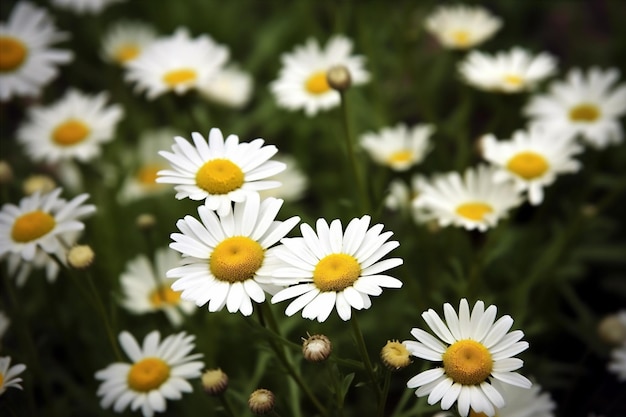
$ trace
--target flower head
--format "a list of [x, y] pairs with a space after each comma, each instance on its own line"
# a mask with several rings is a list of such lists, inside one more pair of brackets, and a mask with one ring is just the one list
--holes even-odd
[[52, 4], [58, 7], [69, 10], [77, 14], [96, 14], [100, 13], [104, 9], [111, 4], [124, 1], [125, 0], [51, 0]]
[[7, 388], [15, 388], [22, 389], [20, 383], [22, 380], [22, 378], [16, 377], [26, 369], [26, 366], [23, 364], [17, 364], [13, 366], [10, 366], [11, 361], [11, 357], [7, 356], [5, 357], [0, 357], [0, 396], [5, 392]]
[[376, 133], [366, 133], [361, 136], [360, 141], [361, 145], [369, 154], [372, 159], [380, 165], [387, 166], [393, 170], [398, 171], [405, 171], [422, 162], [430, 147], [429, 138], [435, 129], [430, 125], [417, 125], [411, 128], [402, 123], [394, 127], [387, 127], [382, 129]]
[[124, 65], [131, 61], [137, 59], [145, 48], [155, 40], [157, 35], [153, 27], [143, 22], [124, 21], [115, 22], [102, 37], [102, 47], [104, 59], [108, 61], [116, 63], [120, 65]]
[[253, 88], [253, 80], [250, 74], [245, 72], [234, 66], [230, 65], [217, 73], [217, 75], [204, 84], [199, 84], [198, 89], [199, 93], [209, 100], [232, 108], [242, 108], [248, 103], [251, 97]]
[[502, 20], [493, 15], [487, 10], [480, 6], [470, 6], [461, 4], [452, 6], [440, 6], [428, 16], [425, 22], [425, 27], [444, 47], [454, 49], [468, 49], [482, 43], [491, 37], [502, 25]]
[[411, 363], [410, 354], [408, 350], [403, 344], [396, 340], [389, 340], [382, 349], [380, 354], [383, 364], [388, 368], [392, 370], [398, 370], [407, 367]]

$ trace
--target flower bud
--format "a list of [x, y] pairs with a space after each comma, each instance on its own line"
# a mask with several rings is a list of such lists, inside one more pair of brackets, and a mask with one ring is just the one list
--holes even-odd
[[267, 414], [273, 410], [275, 402], [275, 398], [274, 394], [270, 391], [266, 389], [258, 389], [249, 396], [248, 405], [251, 411], [256, 415], [263, 415]]
[[9, 163], [3, 160], [0, 160], [0, 184], [9, 184], [13, 179], [13, 171]]
[[227, 389], [229, 380], [227, 374], [223, 372], [220, 368], [215, 369], [211, 369], [204, 372], [201, 377], [202, 384], [204, 391], [208, 394], [213, 396], [217, 396], [223, 394]]
[[332, 345], [329, 339], [324, 335], [307, 335], [310, 336], [306, 339], [303, 338], [302, 350], [305, 360], [312, 362], [320, 362], [326, 360], [332, 352]]
[[156, 223], [156, 219], [155, 216], [149, 213], [144, 213], [139, 215], [136, 219], [136, 224], [139, 229], [145, 231], [147, 231], [154, 227]]
[[90, 246], [86, 245], [76, 245], [69, 250], [67, 254], [67, 259], [68, 263], [72, 268], [77, 269], [85, 269], [89, 267], [93, 262], [95, 255], [93, 251]]
[[340, 91], [344, 91], [348, 89], [351, 85], [351, 76], [348, 68], [342, 65], [337, 65], [329, 69], [326, 74], [328, 85], [335, 90]]
[[626, 341], [626, 311], [623, 311], [616, 314], [609, 315], [603, 318], [598, 325], [598, 333], [601, 339], [606, 343], [610, 345], [616, 346]]
[[398, 370], [406, 367], [411, 363], [410, 354], [406, 347], [403, 344], [396, 340], [394, 341], [390, 340], [381, 350], [381, 359], [384, 365], [388, 368], [392, 370]]
[[44, 175], [31, 175], [22, 183], [23, 191], [25, 195], [31, 195], [38, 191], [42, 193], [46, 193], [52, 191], [56, 187], [56, 183], [51, 177]]

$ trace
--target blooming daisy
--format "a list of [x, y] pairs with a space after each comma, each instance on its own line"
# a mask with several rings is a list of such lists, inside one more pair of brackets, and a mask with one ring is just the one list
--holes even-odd
[[181, 298], [195, 302], [198, 307], [208, 302], [208, 308], [210, 312], [220, 311], [225, 305], [230, 313], [240, 312], [247, 317], [253, 312], [252, 300], [258, 303], [265, 301], [265, 291], [274, 293], [275, 289], [271, 284], [271, 275], [278, 261], [272, 257], [275, 250], [271, 247], [287, 234], [300, 221], [299, 217], [295, 216], [285, 221], [276, 221], [275, 218], [283, 203], [281, 199], [267, 198], [261, 202], [258, 194], [252, 194], [243, 202], [235, 203], [232, 211], [229, 205], [225, 214], [217, 215], [205, 206], [199, 206], [198, 211], [201, 222], [191, 216], [187, 216], [176, 223], [181, 233], [175, 233], [170, 236], [174, 242], [169, 247], [182, 253], [184, 266], [168, 270], [167, 277], [181, 278], [172, 284], [172, 290], [182, 291]]
[[219, 71], [216, 76], [204, 83], [197, 86], [199, 93], [209, 100], [232, 108], [242, 108], [248, 103], [251, 97], [253, 86], [253, 81], [251, 75], [232, 65]]
[[360, 218], [351, 219], [344, 232], [340, 220], [336, 219], [329, 224], [323, 219], [318, 219], [316, 225], [317, 232], [310, 226], [305, 223], [300, 226], [302, 237], [281, 239], [282, 245], [277, 248], [276, 256], [288, 265], [277, 269], [273, 273], [276, 285], [291, 285], [273, 296], [271, 303], [277, 303], [288, 299], [295, 298], [286, 309], [285, 314], [290, 316], [301, 310], [303, 318], [316, 319], [321, 323], [327, 319], [334, 307], [342, 320], [347, 321], [351, 316], [351, 307], [358, 310], [370, 308], [371, 304], [370, 296], [376, 296], [382, 293], [381, 287], [398, 288], [402, 287], [402, 282], [395, 278], [380, 273], [403, 264], [401, 258], [380, 259], [400, 245], [397, 241], [387, 241], [393, 233], [389, 231], [382, 233], [383, 225], [378, 224], [368, 229], [371, 218], [367, 215]]
[[610, 372], [614, 373], [620, 382], [626, 381], [626, 341], [619, 346], [620, 347], [613, 348], [610, 354], [610, 360], [607, 368]]
[[425, 27], [444, 47], [454, 49], [468, 49], [481, 43], [492, 37], [495, 32], [499, 30], [502, 25], [502, 21], [484, 8], [479, 6], [470, 6], [461, 4], [450, 6], [440, 6], [426, 18]]
[[159, 38], [155, 40], [143, 50], [142, 54], [135, 59], [127, 63], [126, 81], [136, 82], [136, 90], [141, 91], [146, 90], [148, 99], [153, 99], [168, 91], [173, 91], [179, 95], [206, 83], [216, 76], [228, 59], [229, 53], [227, 48], [218, 44], [209, 35], [203, 35], [193, 39], [185, 28], [178, 28], [172, 36]]
[[285, 170], [285, 164], [268, 160], [278, 151], [274, 145], [263, 146], [264, 140], [260, 138], [241, 144], [237, 135], [230, 134], [225, 140], [219, 128], [211, 128], [207, 142], [200, 133], [192, 132], [193, 146], [185, 139], [178, 136], [174, 138], [176, 144], [172, 146], [173, 152], [162, 151], [158, 153], [170, 162], [174, 170], [164, 170], [158, 172], [157, 182], [175, 184], [177, 199], [189, 198], [193, 200], [205, 200], [205, 205], [212, 210], [217, 210], [218, 214], [224, 215], [231, 209], [231, 202], [241, 202], [248, 196], [263, 190], [280, 186], [280, 182], [263, 180]]
[[394, 127], [386, 127], [375, 133], [369, 132], [362, 135], [360, 139], [360, 144], [369, 154], [372, 159], [380, 165], [387, 166], [395, 171], [405, 171], [413, 166], [422, 162], [425, 156], [430, 149], [429, 137], [434, 132], [434, 127], [430, 125], [417, 125], [411, 128], [402, 123]]
[[22, 382], [22, 378], [15, 377], [23, 372], [27, 367], [23, 364], [17, 364], [13, 366], [10, 366], [11, 361], [11, 357], [7, 356], [5, 357], [0, 357], [0, 396], [4, 393], [6, 389], [11, 387], [15, 388], [22, 389], [20, 382]]
[[179, 255], [167, 247], [156, 250], [154, 264], [144, 255], [140, 255], [128, 262], [125, 269], [120, 278], [121, 285], [125, 298], [120, 302], [126, 309], [136, 314], [142, 314], [162, 310], [173, 325], [177, 326], [181, 324], [184, 318], [181, 312], [188, 315], [195, 310], [194, 304], [180, 299], [180, 293], [171, 289], [171, 285], [175, 280], [166, 277], [167, 271], [179, 265], [180, 261]]
[[416, 394], [419, 398], [428, 395], [428, 403], [432, 405], [440, 401], [443, 410], [448, 410], [456, 400], [460, 416], [467, 417], [471, 409], [476, 413], [484, 413], [488, 416], [494, 416], [497, 409], [504, 407], [506, 403], [499, 385], [493, 384], [494, 380], [528, 389], [533, 385], [528, 379], [514, 371], [522, 367], [523, 360], [512, 357], [527, 349], [529, 343], [520, 340], [524, 334], [519, 330], [509, 332], [514, 320], [507, 314], [494, 322], [498, 308], [492, 304], [485, 310], [483, 301], [476, 301], [470, 316], [469, 306], [466, 299], [461, 299], [458, 315], [449, 303], [444, 304], [445, 323], [435, 311], [430, 309], [421, 315], [439, 340], [420, 328], [413, 328], [411, 334], [418, 340], [402, 342], [413, 356], [432, 361], [443, 362], [442, 367], [426, 370], [407, 381], [407, 388], [417, 388]]
[[28, 2], [19, 1], [14, 7], [7, 22], [0, 22], [0, 101], [6, 101], [16, 96], [36, 96], [40, 94], [41, 89], [57, 76], [58, 72], [57, 65], [69, 62], [73, 56], [71, 52], [63, 50], [50, 48], [51, 44], [66, 39], [66, 34], [57, 31], [51, 18], [46, 10], [35, 6]]
[[616, 85], [620, 75], [619, 71], [614, 68], [605, 70], [595, 67], [585, 73], [579, 68], [572, 69], [568, 74], [565, 81], [557, 81], [550, 85], [548, 93], [533, 96], [524, 111], [531, 119], [531, 124], [544, 126], [557, 134], [562, 134], [572, 137], [580, 136], [586, 143], [596, 148], [601, 149], [611, 144], [621, 143], [623, 139], [623, 133], [621, 125], [618, 119], [626, 114], [626, 83]]
[[98, 14], [105, 8], [111, 4], [118, 2], [125, 1], [123, 0], [51, 0], [52, 4], [58, 7], [69, 10], [77, 14]]
[[288, 202], [292, 202], [301, 199], [304, 195], [308, 186], [308, 178], [299, 166], [297, 161], [293, 156], [279, 153], [274, 156], [274, 160], [285, 164], [286, 169], [272, 178], [281, 183], [279, 187], [271, 189], [261, 190], [259, 192], [261, 198], [272, 197], [283, 199]]
[[483, 158], [498, 168], [493, 177], [496, 182], [514, 181], [516, 188], [520, 191], [528, 191], [528, 197], [531, 204], [538, 205], [543, 201], [543, 187], [553, 184], [558, 174], [576, 172], [582, 167], [579, 162], [573, 158], [575, 154], [581, 152], [582, 148], [568, 137], [555, 135], [539, 127], [535, 127], [527, 131], [516, 131], [510, 140], [497, 141], [495, 136], [491, 134], [482, 137]]
[[171, 335], [160, 341], [160, 333], [155, 330], [146, 336], [141, 347], [130, 333], [124, 331], [119, 334], [119, 342], [131, 363], [119, 362], [111, 364], [106, 368], [96, 372], [95, 379], [103, 381], [96, 394], [102, 397], [100, 404], [105, 409], [113, 405], [113, 410], [119, 414], [129, 406], [134, 411], [140, 408], [144, 417], [152, 417], [155, 412], [166, 412], [166, 400], [177, 400], [182, 398], [182, 393], [193, 392], [193, 387], [187, 380], [200, 377], [204, 366], [203, 362], [197, 360], [203, 355], [199, 354], [189, 354], [195, 347], [194, 343], [195, 336], [183, 332]]
[[534, 57], [527, 51], [517, 46], [508, 51], [499, 52], [493, 56], [479, 51], [473, 51], [466, 56], [464, 60], [459, 63], [459, 72], [466, 82], [477, 88], [489, 91], [496, 91], [506, 93], [516, 93], [532, 89], [539, 82], [555, 73], [557, 65], [554, 57], [547, 53], [542, 53]]
[[137, 58], [146, 47], [156, 39], [156, 33], [153, 27], [143, 22], [119, 21], [110, 27], [103, 36], [102, 41], [103, 56], [108, 61], [123, 65]]
[[283, 54], [281, 58], [282, 64], [278, 79], [270, 84], [270, 88], [275, 96], [279, 106], [291, 110], [303, 109], [307, 116], [314, 116], [319, 110], [326, 110], [337, 106], [340, 102], [340, 94], [329, 86], [326, 75], [328, 70], [334, 66], [341, 65], [345, 66], [349, 71], [352, 85], [358, 85], [366, 83], [369, 79], [369, 73], [364, 69], [365, 57], [351, 55], [352, 49], [352, 41], [343, 35], [334, 35], [323, 50], [315, 39], [309, 39], [305, 45], [296, 47], [294, 52]]
[[46, 107], [36, 107], [29, 109], [27, 121], [20, 126], [17, 132], [17, 138], [23, 145], [28, 156], [34, 161], [55, 162], [76, 159], [82, 162], [88, 161], [100, 155], [101, 151], [100, 145], [113, 139], [116, 126], [124, 114], [121, 107], [117, 105], [107, 106], [107, 94], [103, 92], [96, 95], [85, 94], [71, 88], [58, 102]]

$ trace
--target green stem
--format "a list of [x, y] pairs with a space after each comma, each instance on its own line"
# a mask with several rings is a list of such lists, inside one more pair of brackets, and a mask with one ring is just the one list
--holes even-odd
[[231, 404], [230, 403], [224, 394], [220, 395], [219, 396], [220, 402], [221, 402], [227, 414], [231, 417], [237, 417], [237, 415], [234, 411]]
[[378, 417], [384, 417], [385, 413], [385, 407], [389, 390], [391, 377], [391, 370], [387, 369], [385, 372], [384, 382], [382, 392], [382, 397], [379, 403], [378, 410]]
[[115, 334], [112, 327], [107, 314], [105, 307], [95, 286], [93, 282], [91, 274], [86, 270], [86, 279], [93, 296], [96, 305], [95, 307], [98, 311], [104, 323], [107, 334], [111, 345], [117, 360], [123, 361], [123, 358], [117, 344]]
[[375, 391], [377, 402], [380, 403], [382, 395], [380, 388], [377, 381], [376, 375], [369, 357], [364, 339], [357, 320], [354, 314], [350, 320], [352, 327], [359, 351], [370, 379]]

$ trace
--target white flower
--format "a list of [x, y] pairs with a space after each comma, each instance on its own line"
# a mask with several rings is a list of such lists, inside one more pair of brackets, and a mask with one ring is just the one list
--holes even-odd
[[495, 32], [499, 30], [502, 25], [502, 21], [493, 15], [486, 9], [480, 6], [471, 6], [460, 4], [461, 5], [444, 6], [440, 6], [428, 16], [425, 22], [425, 28], [445, 47], [453, 49], [468, 49], [481, 43], [492, 37]]
[[126, 81], [135, 82], [137, 91], [147, 91], [147, 97], [151, 100], [166, 92], [173, 91], [180, 95], [207, 83], [216, 76], [228, 59], [229, 53], [227, 48], [218, 44], [209, 35], [202, 35], [192, 40], [187, 29], [179, 28], [173, 35], [156, 39], [143, 50], [142, 54], [127, 64]]
[[260, 303], [265, 301], [265, 291], [274, 293], [275, 289], [271, 284], [271, 276], [277, 264], [272, 246], [287, 234], [301, 220], [296, 216], [282, 222], [274, 220], [283, 203], [282, 200], [271, 198], [260, 201], [258, 194], [252, 194], [243, 202], [235, 204], [232, 211], [229, 205], [227, 212], [219, 217], [205, 206], [199, 206], [198, 211], [201, 222], [191, 216], [187, 216], [176, 223], [181, 233], [172, 234], [171, 248], [183, 253], [183, 266], [169, 270], [166, 277], [180, 278], [172, 284], [172, 290], [182, 291], [181, 297], [186, 300], [194, 301], [198, 307], [208, 302], [208, 308], [210, 312], [220, 311], [225, 305], [230, 313], [239, 312], [248, 317], [253, 311], [251, 300]]
[[125, 1], [123, 0], [51, 0], [52, 4], [58, 7], [69, 10], [77, 14], [98, 14], [105, 8], [111, 4], [118, 2]]
[[158, 153], [170, 162], [174, 170], [164, 170], [158, 172], [157, 182], [162, 183], [176, 184], [176, 199], [189, 198], [196, 201], [205, 200], [205, 205], [212, 210], [217, 210], [218, 214], [224, 215], [231, 209], [231, 202], [242, 202], [248, 195], [256, 194], [260, 190], [278, 187], [280, 182], [263, 180], [285, 170], [285, 164], [268, 160], [278, 151], [274, 145], [264, 145], [264, 140], [259, 138], [247, 143], [239, 143], [238, 136], [231, 134], [224, 140], [221, 131], [216, 128], [211, 128], [207, 142], [199, 132], [192, 133], [194, 147], [182, 137], [174, 137], [176, 144], [172, 146], [173, 152], [162, 151]]
[[547, 53], [542, 53], [534, 57], [529, 52], [516, 46], [509, 51], [499, 52], [493, 56], [479, 51], [471, 51], [459, 65], [459, 72], [466, 82], [475, 87], [483, 90], [507, 93], [516, 93], [533, 89], [536, 84], [555, 73], [557, 65], [555, 58]]
[[27, 367], [23, 364], [17, 364], [13, 366], [10, 366], [11, 361], [11, 357], [7, 356], [5, 357], [0, 357], [0, 396], [4, 393], [7, 388], [15, 388], [22, 389], [20, 382], [22, 382], [22, 378], [15, 377], [23, 372]]
[[435, 128], [430, 125], [417, 125], [411, 128], [404, 124], [399, 124], [394, 127], [386, 127], [375, 133], [368, 132], [360, 136], [360, 144], [369, 154], [372, 159], [380, 165], [387, 166], [396, 171], [405, 171], [422, 162], [425, 156], [430, 149], [430, 144], [429, 139]]
[[448, 410], [456, 401], [459, 413], [462, 417], [468, 416], [470, 408], [475, 412], [493, 417], [498, 409], [504, 407], [506, 403], [499, 386], [491, 383], [495, 380], [524, 388], [530, 388], [532, 384], [528, 379], [514, 371], [522, 367], [523, 360], [512, 357], [528, 348], [528, 343], [519, 340], [525, 335], [519, 330], [509, 332], [514, 320], [507, 314], [496, 321], [497, 307], [492, 305], [485, 310], [483, 301], [477, 301], [470, 315], [469, 305], [466, 299], [461, 299], [458, 315], [449, 303], [444, 304], [445, 323], [435, 311], [431, 309], [421, 314], [424, 320], [435, 334], [437, 338], [419, 328], [413, 328], [411, 334], [418, 340], [402, 342], [412, 355], [430, 361], [443, 362], [442, 366], [421, 372], [407, 382], [407, 388], [417, 388], [416, 393], [418, 397], [428, 396], [427, 402], [431, 405], [441, 401], [442, 410]]
[[51, 18], [46, 10], [35, 6], [28, 2], [19, 1], [14, 7], [7, 22], [0, 22], [0, 101], [5, 101], [17, 96], [38, 96], [42, 88], [57, 76], [58, 72], [57, 66], [71, 61], [73, 54], [68, 51], [50, 48], [51, 44], [66, 39], [66, 34], [57, 31]]
[[119, 342], [131, 363], [118, 362], [111, 364], [106, 368], [96, 372], [95, 379], [103, 381], [96, 394], [102, 397], [100, 404], [105, 409], [113, 405], [113, 410], [119, 414], [129, 406], [134, 411], [140, 408], [144, 417], [152, 417], [154, 412], [166, 412], [166, 400], [180, 400], [183, 393], [193, 392], [193, 388], [188, 379], [200, 377], [204, 364], [198, 360], [202, 354], [189, 354], [195, 347], [194, 343], [195, 336], [183, 332], [171, 335], [160, 341], [160, 333], [155, 330], [148, 334], [141, 347], [131, 334], [125, 331], [120, 333]]
[[155, 40], [157, 35], [153, 27], [143, 22], [125, 21], [119, 21], [108, 28], [102, 39], [102, 56], [108, 61], [123, 65], [137, 58], [145, 48]]
[[197, 85], [199, 93], [209, 100], [233, 108], [242, 108], [248, 103], [251, 97], [253, 86], [253, 81], [251, 75], [231, 65], [218, 72], [216, 76], [211, 79], [206, 83]]
[[[59, 263], [42, 249], [37, 246], [33, 259], [28, 261], [24, 260], [20, 253], [8, 253], [4, 256], [0, 257], [0, 259], [6, 259], [8, 267], [8, 275], [14, 277], [18, 287], [23, 286], [28, 278], [34, 270], [45, 269], [46, 277], [47, 281], [51, 283], [55, 281], [60, 271]], [[69, 233], [63, 237], [65, 242], [69, 248], [79, 237], [79, 233]], [[59, 260], [65, 265], [66, 261], [65, 257]]]
[[384, 206], [391, 211], [398, 211], [404, 215], [410, 214], [414, 222], [418, 224], [425, 223], [432, 219], [433, 215], [427, 209], [420, 207], [416, 207], [413, 203], [417, 198], [421, 192], [422, 186], [427, 183], [427, 179], [421, 175], [414, 175], [411, 179], [410, 187], [402, 180], [397, 178], [392, 180], [389, 184], [387, 194], [384, 200]]
[[554, 417], [554, 411], [556, 404], [552, 399], [550, 393], [541, 390], [541, 386], [535, 383], [529, 388], [525, 388], [504, 383], [498, 380], [492, 380], [491, 383], [502, 395], [505, 401], [506, 405], [497, 409], [497, 417]]
[[341, 35], [335, 35], [328, 42], [323, 50], [315, 39], [310, 38], [305, 45], [296, 47], [293, 52], [283, 54], [281, 58], [282, 64], [278, 79], [270, 84], [270, 88], [275, 96], [279, 106], [291, 110], [303, 109], [307, 116], [314, 116], [319, 110], [326, 110], [338, 106], [340, 102], [340, 94], [329, 86], [326, 77], [327, 70], [341, 64], [349, 70], [352, 85], [358, 85], [366, 83], [369, 79], [369, 74], [364, 68], [365, 59], [361, 56], [352, 56], [352, 41]]
[[421, 192], [413, 201], [414, 207], [428, 210], [443, 228], [450, 225], [463, 227], [469, 230], [477, 229], [483, 231], [496, 226], [499, 220], [507, 216], [509, 210], [521, 204], [522, 199], [513, 184], [507, 183], [495, 183], [493, 179], [495, 172], [495, 168], [480, 165], [466, 170], [463, 177], [457, 172], [441, 174], [422, 184]]
[[351, 316], [351, 307], [358, 310], [367, 309], [371, 306], [370, 296], [379, 296], [382, 292], [381, 287], [398, 288], [402, 287], [402, 281], [380, 273], [400, 265], [404, 262], [400, 258], [380, 259], [400, 245], [397, 241], [387, 241], [393, 232], [381, 232], [384, 226], [380, 223], [368, 229], [371, 220], [370, 215], [350, 220], [344, 233], [340, 220], [336, 219], [329, 224], [323, 219], [317, 219], [315, 232], [308, 224], [301, 224], [302, 238], [284, 238], [276, 251], [276, 256], [288, 265], [274, 270], [274, 283], [278, 285], [292, 285], [274, 295], [271, 302], [275, 303], [294, 298], [285, 311], [286, 316], [290, 316], [301, 310], [304, 318], [325, 321], [335, 306], [341, 319], [347, 321]]
[[274, 160], [285, 164], [286, 169], [273, 177], [277, 181], [281, 183], [280, 187], [258, 191], [261, 198], [272, 197], [284, 199], [287, 203], [299, 200], [304, 196], [308, 186], [308, 178], [299, 166], [297, 161], [292, 155], [278, 153], [274, 156]]
[[533, 96], [525, 109], [525, 114], [532, 118], [530, 124], [543, 126], [559, 135], [566, 135], [573, 138], [579, 136], [588, 144], [599, 149], [604, 148], [611, 144], [617, 144], [623, 142], [623, 132], [619, 119], [626, 114], [626, 83], [616, 85], [620, 75], [619, 71], [614, 68], [604, 70], [594, 67], [585, 73], [577, 67], [568, 72], [566, 80], [552, 83], [549, 87], [549, 93]]
[[607, 367], [608, 370], [616, 375], [618, 380], [622, 382], [626, 381], [626, 342], [623, 342], [620, 346], [616, 347], [611, 350], [609, 363]]
[[543, 188], [553, 183], [559, 174], [577, 172], [582, 165], [573, 158], [575, 154], [580, 153], [583, 149], [567, 136], [559, 136], [538, 127], [525, 131], [516, 131], [510, 140], [497, 141], [495, 136], [491, 134], [482, 137], [483, 158], [498, 168], [494, 175], [494, 180], [498, 182], [513, 181], [518, 191], [528, 191], [528, 197], [531, 204], [538, 205], [544, 200]]
[[36, 107], [29, 109], [27, 121], [20, 126], [17, 132], [17, 138], [25, 148], [25, 152], [33, 161], [54, 162], [76, 159], [82, 162], [90, 161], [101, 154], [101, 144], [111, 141], [114, 137], [116, 127], [123, 115], [123, 109], [117, 105], [106, 106], [107, 94], [103, 92], [96, 95], [85, 94], [73, 89], [67, 92], [60, 100], [53, 104], [45, 107]]

